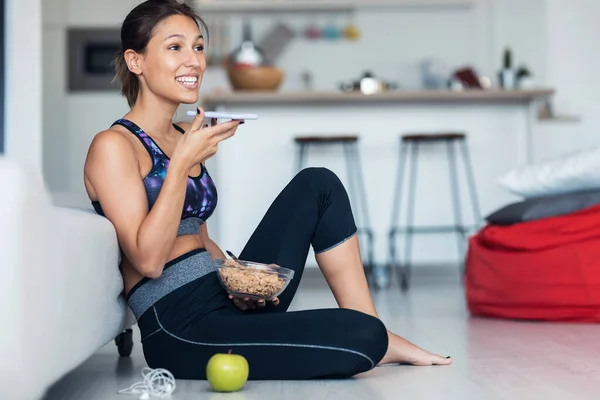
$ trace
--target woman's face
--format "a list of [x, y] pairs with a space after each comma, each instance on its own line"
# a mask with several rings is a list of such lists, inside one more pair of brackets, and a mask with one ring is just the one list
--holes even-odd
[[164, 20], [155, 27], [154, 34], [147, 46], [146, 54], [139, 55], [141, 73], [139, 77], [143, 79], [149, 89], [156, 95], [176, 103], [192, 104], [197, 102], [199, 89], [206, 66], [204, 51], [204, 40], [198, 27], [194, 21], [187, 16], [175, 15]]

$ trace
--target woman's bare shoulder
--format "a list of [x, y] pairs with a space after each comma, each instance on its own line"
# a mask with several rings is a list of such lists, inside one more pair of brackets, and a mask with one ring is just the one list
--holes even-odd
[[95, 135], [90, 145], [86, 162], [88, 164], [107, 159], [114, 160], [115, 158], [136, 159], [135, 147], [133, 141], [129, 138], [127, 134], [117, 127], [110, 127], [112, 128], [100, 132]]

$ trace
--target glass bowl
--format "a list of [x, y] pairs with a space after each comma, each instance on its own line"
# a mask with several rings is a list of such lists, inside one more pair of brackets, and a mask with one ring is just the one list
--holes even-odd
[[219, 265], [217, 274], [222, 285], [228, 293], [234, 296], [242, 298], [249, 298], [257, 300], [271, 300], [278, 296], [285, 290], [289, 283], [293, 278], [294, 274], [293, 270], [284, 268], [274, 264], [265, 264], [249, 261], [242, 260], [236, 261], [229, 259], [224, 260], [219, 260]]

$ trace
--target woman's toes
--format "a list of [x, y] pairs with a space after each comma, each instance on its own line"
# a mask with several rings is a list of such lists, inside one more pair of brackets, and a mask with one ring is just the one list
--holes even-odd
[[396, 363], [407, 364], [417, 366], [448, 365], [452, 363], [452, 359], [433, 354], [394, 334], [390, 334], [390, 344], [388, 352], [380, 364], [389, 363]]
[[436, 355], [435, 358], [435, 360], [433, 360], [433, 364], [436, 365], [449, 365], [452, 363], [452, 359], [450, 356], [446, 357], [444, 357]]
[[422, 350], [419, 355], [416, 355], [409, 363], [416, 366], [423, 366], [444, 365], [448, 365], [452, 363], [452, 359], [448, 357], [448, 358], [433, 354], [426, 351]]

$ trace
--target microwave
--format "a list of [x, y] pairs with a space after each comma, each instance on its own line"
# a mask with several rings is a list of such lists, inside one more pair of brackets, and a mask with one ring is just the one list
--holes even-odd
[[121, 49], [120, 28], [67, 28], [67, 79], [69, 92], [112, 91], [118, 92], [120, 88], [117, 81], [113, 82], [115, 74], [114, 60]]

